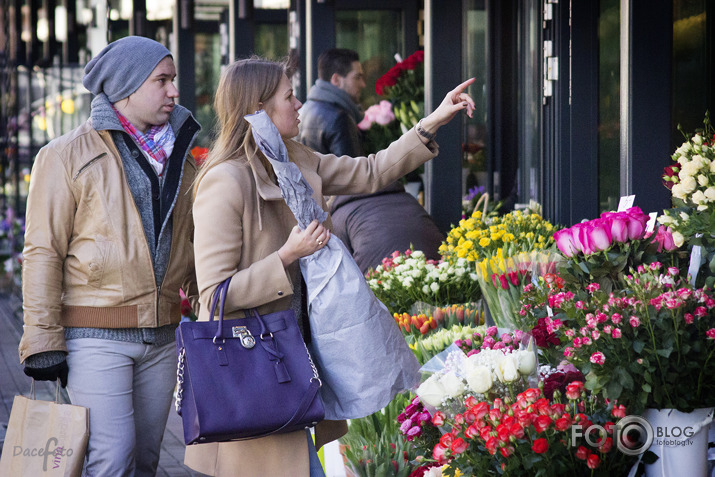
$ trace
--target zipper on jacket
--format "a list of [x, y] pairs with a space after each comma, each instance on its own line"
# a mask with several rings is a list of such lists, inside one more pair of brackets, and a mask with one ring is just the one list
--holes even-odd
[[107, 155], [106, 152], [104, 152], [93, 158], [81, 167], [74, 176], [72, 180], [74, 181], [90, 166], [99, 159]]

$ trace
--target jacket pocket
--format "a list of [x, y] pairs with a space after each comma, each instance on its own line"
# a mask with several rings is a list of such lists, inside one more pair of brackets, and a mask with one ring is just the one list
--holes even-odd
[[94, 157], [81, 166], [74, 175], [72, 180], [75, 181], [79, 178], [79, 176], [87, 170], [93, 165], [97, 163], [101, 159], [108, 155], [104, 152]]
[[106, 241], [97, 241], [95, 244], [96, 248], [93, 256], [88, 263], [87, 280], [88, 285], [97, 288], [101, 288], [104, 275], [107, 263], [107, 258], [109, 254], [110, 243]]

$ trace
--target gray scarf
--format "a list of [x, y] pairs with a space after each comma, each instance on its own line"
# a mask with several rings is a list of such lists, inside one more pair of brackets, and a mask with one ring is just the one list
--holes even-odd
[[343, 90], [333, 85], [329, 82], [321, 79], [317, 79], [315, 84], [311, 89], [306, 99], [316, 101], [321, 101], [335, 104], [345, 110], [352, 116], [356, 124], [363, 120], [364, 114], [361, 109], [360, 105], [356, 104], [350, 95]]

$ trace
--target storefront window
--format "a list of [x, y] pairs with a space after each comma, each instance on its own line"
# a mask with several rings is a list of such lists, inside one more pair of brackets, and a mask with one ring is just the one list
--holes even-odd
[[463, 52], [463, 77], [468, 78], [475, 77], [476, 81], [470, 87], [468, 92], [475, 102], [475, 110], [472, 119], [463, 114], [464, 140], [462, 147], [463, 168], [462, 183], [462, 195], [474, 194], [478, 191], [485, 191], [488, 185], [487, 178], [486, 156], [487, 138], [487, 79], [486, 74], [488, 70], [486, 62], [487, 34], [487, 13], [484, 0], [472, 0], [466, 3], [463, 30], [466, 35]]
[[263, 57], [279, 60], [287, 56], [289, 51], [288, 32], [288, 24], [267, 23], [255, 24], [255, 34], [254, 38], [255, 44], [254, 52]]
[[683, 136], [676, 128], [680, 124], [684, 131], [690, 133], [695, 129], [703, 126], [702, 122], [706, 110], [710, 109], [711, 117], [715, 116], [715, 111], [712, 110], [712, 99], [709, 93], [712, 86], [712, 73], [713, 66], [708, 49], [709, 44], [707, 39], [713, 35], [713, 31], [708, 31], [707, 13], [705, 0], [674, 0], [673, 5], [673, 35], [672, 118], [673, 122], [671, 144], [673, 150], [683, 142]]
[[[518, 132], [519, 143], [518, 147], [519, 169], [517, 184], [517, 204], [527, 205], [532, 200], [543, 204], [544, 198], [542, 176], [543, 172], [541, 147], [542, 141], [542, 107], [543, 101], [542, 78], [542, 29], [541, 12], [542, 4], [537, 0], [529, 0], [520, 4], [520, 23], [518, 30], [523, 33], [518, 43], [520, 66], [518, 70]], [[506, 198], [514, 191], [502, 190], [502, 198]]]
[[620, 38], [620, 0], [602, 0], [599, 21], [599, 125], [598, 129], [599, 191], [599, 207], [601, 211], [617, 209], [620, 192]]
[[379, 102], [382, 98], [376, 94], [375, 89], [376, 80], [396, 64], [395, 54], [400, 54], [403, 60], [414, 52], [405, 50], [402, 40], [403, 28], [399, 11], [385, 10], [337, 10], [336, 15], [336, 47], [352, 49], [358, 52], [364, 69], [367, 86], [363, 91], [361, 100], [363, 107], [368, 107]]
[[212, 135], [215, 118], [213, 106], [214, 93], [217, 87], [220, 74], [221, 63], [220, 34], [195, 33], [195, 83], [196, 87], [195, 110], [196, 120], [203, 126], [195, 142], [196, 147], [208, 148], [212, 142]]

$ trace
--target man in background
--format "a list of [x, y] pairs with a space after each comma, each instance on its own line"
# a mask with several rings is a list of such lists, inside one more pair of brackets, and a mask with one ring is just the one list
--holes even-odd
[[[383, 259], [397, 250], [403, 252], [409, 248], [423, 251], [428, 259], [440, 259], [438, 248], [444, 237], [430, 216], [414, 197], [406, 193], [401, 182], [396, 182], [379, 192], [367, 195], [336, 196], [329, 202], [333, 225], [333, 231], [345, 244], [363, 273], [379, 265]], [[324, 154], [347, 155], [353, 157], [363, 155], [362, 140], [357, 125], [364, 117], [359, 103], [362, 90], [367, 86], [357, 52], [346, 49], [330, 49], [321, 54], [318, 61], [319, 78], [308, 94], [307, 100], [300, 111], [299, 141]]]

